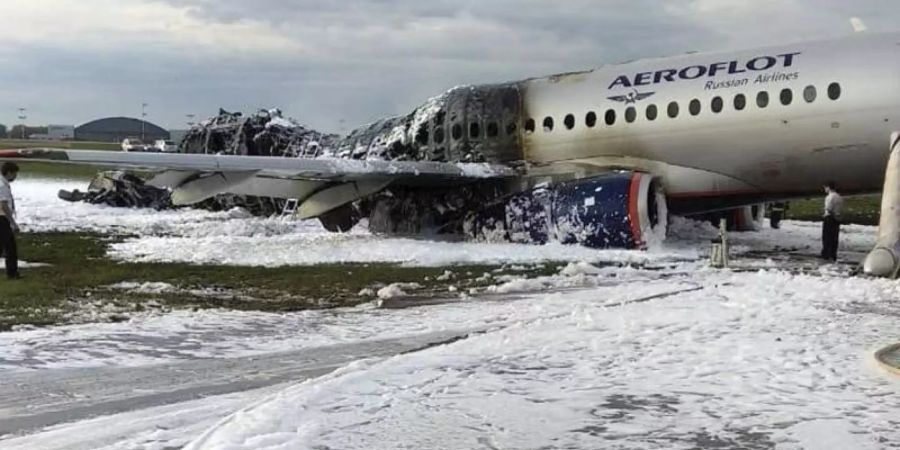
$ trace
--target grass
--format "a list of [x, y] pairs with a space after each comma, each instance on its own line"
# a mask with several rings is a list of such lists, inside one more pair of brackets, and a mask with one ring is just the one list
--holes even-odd
[[[843, 222], [848, 223], [867, 225], [878, 225], [880, 214], [881, 194], [844, 197], [844, 206], [842, 214]], [[787, 219], [806, 221], [821, 221], [824, 201], [824, 197], [791, 202], [787, 214]]]
[[42, 178], [65, 179], [77, 179], [90, 180], [94, 178], [98, 172], [112, 169], [86, 165], [65, 164], [36, 162], [17, 162], [20, 168], [20, 176], [23, 178]]
[[[90, 180], [100, 171], [110, 169], [86, 165], [31, 162], [19, 162], [18, 164], [22, 170], [21, 175], [25, 177], [73, 178]], [[120, 144], [113, 143], [63, 141], [44, 141], [0, 139], [0, 150], [6, 149], [42, 147], [64, 148], [69, 149], [117, 151], [121, 150]]]
[[93, 150], [120, 151], [122, 146], [118, 143], [98, 142], [64, 141], [45, 141], [31, 140], [9, 139], [0, 139], [0, 149], [30, 148], [39, 147], [46, 147], [70, 149], [85, 150]]
[[[372, 299], [359, 297], [360, 290], [398, 282], [414, 282], [423, 285], [416, 293], [428, 296], [447, 292], [451, 285], [462, 289], [487, 284], [488, 280], [476, 280], [484, 273], [496, 270], [499, 266], [463, 266], [451, 268], [460, 278], [437, 280], [447, 268], [418, 268], [384, 264], [338, 264], [302, 267], [263, 268], [257, 267], [204, 266], [181, 264], [120, 263], [106, 257], [106, 247], [114, 239], [90, 234], [64, 233], [20, 234], [19, 245], [21, 258], [31, 262], [47, 263], [51, 266], [23, 270], [24, 279], [14, 281], [0, 280], [0, 331], [16, 325], [43, 325], [63, 323], [67, 313], [88, 303], [107, 302], [129, 310], [141, 310], [148, 301], [158, 302], [168, 307], [220, 307], [243, 310], [285, 311], [353, 305]], [[217, 288], [234, 294], [212, 297], [182, 292], [171, 294], [147, 295], [108, 290], [104, 286], [127, 281], [168, 283], [183, 289]], [[541, 267], [518, 270], [506, 270], [502, 273], [523, 273], [532, 276], [554, 273], [559, 270], [554, 264]]]

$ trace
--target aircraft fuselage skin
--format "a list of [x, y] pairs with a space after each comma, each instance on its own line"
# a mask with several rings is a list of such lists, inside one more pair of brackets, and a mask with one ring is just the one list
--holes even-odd
[[[900, 129], [900, 34], [858, 35], [844, 39], [734, 52], [682, 55], [606, 66], [591, 71], [558, 75], [501, 85], [460, 88], [472, 90], [463, 114], [450, 114], [446, 138], [476, 148], [488, 148], [486, 160], [526, 160], [528, 177], [583, 177], [617, 168], [645, 171], [660, 177], [674, 213], [690, 213], [818, 194], [826, 181], [836, 182], [841, 191], [849, 193], [878, 192], [882, 187], [891, 131]], [[518, 116], [514, 126], [503, 123], [510, 112]], [[507, 99], [514, 90], [519, 103], [513, 107]], [[489, 132], [500, 143], [491, 150]], [[463, 131], [452, 129], [456, 121]]]

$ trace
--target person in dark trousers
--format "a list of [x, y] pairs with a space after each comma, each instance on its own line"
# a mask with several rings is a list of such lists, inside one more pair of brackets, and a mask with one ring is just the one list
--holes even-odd
[[826, 260], [836, 261], [839, 242], [840, 224], [840, 220], [843, 203], [843, 199], [837, 191], [835, 184], [832, 181], [823, 186], [826, 193], [823, 218], [822, 239], [823, 247], [821, 257]]
[[20, 168], [15, 163], [7, 162], [0, 165], [0, 249], [5, 257], [6, 272], [8, 279], [16, 279], [20, 278], [18, 267], [18, 258], [16, 240], [16, 235], [19, 231], [18, 225], [15, 219], [15, 204], [10, 187], [10, 183], [16, 180]]
[[780, 224], [784, 217], [788, 206], [787, 202], [776, 202], [771, 205], [770, 214], [770, 224], [771, 228], [776, 229], [780, 229]]

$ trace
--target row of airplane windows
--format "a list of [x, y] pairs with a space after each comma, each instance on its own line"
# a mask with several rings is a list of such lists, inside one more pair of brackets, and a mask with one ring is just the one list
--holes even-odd
[[[842, 96], [842, 88], [840, 83], [834, 82], [827, 87], [827, 97], [834, 102]], [[733, 97], [732, 104], [735, 111], [744, 111], [748, 105], [747, 95], [740, 93]], [[779, 100], [782, 106], [789, 106], [794, 103], [794, 90], [786, 88], [779, 93]], [[768, 91], [759, 91], [756, 96], [756, 104], [761, 110], [770, 106], [770, 95]], [[810, 84], [803, 91], [803, 98], [806, 103], [814, 103], [818, 97], [818, 89]], [[725, 110], [725, 100], [720, 96], [715, 96], [710, 103], [710, 110], [717, 115]], [[680, 115], [681, 108], [677, 100], [667, 104], [666, 113], [668, 117], [674, 119]], [[495, 122], [489, 122], [485, 128], [485, 137], [496, 138], [500, 135], [500, 126]], [[659, 107], [655, 104], [650, 104], [644, 110], [647, 121], [655, 121], [659, 116]], [[478, 139], [482, 137], [481, 123], [473, 122], [469, 124], [469, 139]], [[691, 116], [698, 116], [702, 111], [702, 102], [698, 99], [692, 99], [687, 108]], [[632, 123], [637, 120], [638, 112], [636, 107], [628, 106], [624, 113], [625, 122]], [[604, 115], [604, 122], [608, 127], [617, 123], [617, 111], [609, 108]], [[598, 122], [597, 112], [591, 111], [585, 115], [584, 122], [588, 128], [595, 128]], [[451, 138], [456, 141], [463, 139], [463, 126], [455, 123], [451, 129]], [[567, 114], [563, 121], [565, 128], [572, 131], [576, 125], [576, 117], [572, 114]], [[555, 125], [554, 118], [549, 116], [543, 119], [543, 132], [553, 132]], [[439, 127], [435, 129], [433, 138], [436, 144], [441, 144], [445, 141], [444, 129]], [[536, 127], [535, 118], [528, 118], [525, 123], [525, 134], [534, 134]], [[513, 136], [517, 131], [517, 124], [511, 121], [505, 128], [507, 136]], [[419, 135], [420, 144], [427, 144], [428, 137], [427, 132]]]
[[[781, 105], [788, 106], [794, 103], [794, 90], [785, 87], [780, 93], [779, 98]], [[733, 107], [735, 111], [744, 111], [748, 105], [747, 95], [743, 94], [736, 94], [733, 98]], [[818, 97], [818, 91], [815, 86], [809, 85], [803, 91], [803, 100], [807, 103], [814, 103]], [[835, 101], [841, 97], [842, 91], [841, 85], [836, 82], [830, 84], [827, 89], [827, 95], [830, 100]], [[759, 91], [756, 97], [756, 104], [761, 110], [770, 106], [770, 94], [766, 91]], [[718, 114], [723, 112], [725, 107], [725, 100], [720, 96], [715, 96], [710, 103], [710, 108], [713, 113]], [[645, 108], [645, 116], [648, 121], [655, 121], [659, 115], [658, 105], [650, 104]], [[680, 105], [676, 100], [667, 105], [666, 112], [668, 117], [674, 119], [680, 115]], [[688, 110], [691, 116], [698, 116], [702, 111], [702, 104], [700, 100], [692, 99], [688, 106]], [[617, 113], [615, 109], [608, 109], [605, 114], [604, 121], [607, 126], [613, 126], [617, 121]], [[637, 108], [630, 106], [626, 108], [624, 116], [627, 123], [634, 123], [637, 119]], [[592, 111], [585, 115], [585, 125], [589, 128], [595, 127], [598, 119], [596, 113]], [[554, 118], [547, 116], [542, 123], [544, 132], [551, 132], [554, 128]], [[570, 130], [574, 128], [576, 124], [575, 115], [569, 114], [564, 119], [565, 128]], [[528, 134], [535, 132], [535, 119], [527, 119], [524, 131]]]

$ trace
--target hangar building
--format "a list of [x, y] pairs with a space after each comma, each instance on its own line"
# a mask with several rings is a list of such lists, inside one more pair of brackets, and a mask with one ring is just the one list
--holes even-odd
[[96, 120], [77, 127], [74, 132], [76, 140], [83, 141], [108, 142], [120, 142], [127, 138], [141, 138], [145, 142], [152, 142], [159, 139], [168, 140], [170, 136], [168, 131], [154, 124], [134, 118], [122, 117], [115, 117]]

